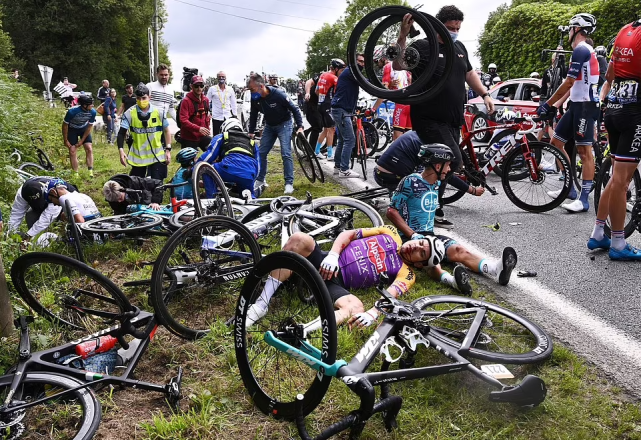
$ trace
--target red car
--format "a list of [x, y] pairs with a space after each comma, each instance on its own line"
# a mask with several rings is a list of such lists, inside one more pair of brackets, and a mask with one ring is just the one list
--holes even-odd
[[[496, 113], [493, 115], [488, 115], [483, 99], [479, 97], [469, 100], [466, 106], [464, 117], [468, 130], [474, 130], [500, 124], [495, 119], [495, 115], [500, 113], [506, 107], [510, 110], [516, 112], [520, 112], [522, 116], [529, 115], [535, 116], [539, 103], [532, 100], [533, 96], [539, 96], [541, 83], [539, 79], [525, 78], [506, 80], [496, 85], [489, 90], [490, 95], [495, 105]], [[478, 142], [488, 142], [493, 133], [489, 131], [487, 132], [479, 133], [474, 136], [474, 140]]]

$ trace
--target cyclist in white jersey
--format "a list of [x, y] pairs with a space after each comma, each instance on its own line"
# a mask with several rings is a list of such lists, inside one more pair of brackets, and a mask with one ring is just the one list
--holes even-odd
[[[582, 188], [579, 196], [573, 185], [571, 176], [565, 176], [570, 179], [572, 187], [568, 196], [573, 202], [561, 206], [571, 212], [586, 212], [589, 208], [588, 197], [592, 187], [595, 169], [592, 147], [594, 139], [594, 128], [600, 107], [598, 94], [599, 66], [594, 49], [586, 43], [587, 36], [596, 30], [596, 18], [590, 14], [581, 13], [573, 16], [569, 23], [569, 39], [573, 49], [570, 66], [565, 80], [550, 98], [536, 112], [542, 115], [556, 114], [557, 109], [548, 103], [555, 103], [569, 91], [571, 103], [556, 127], [552, 143], [562, 149], [570, 139], [574, 140], [582, 162]], [[558, 196], [556, 191], [548, 194], [553, 197]]]

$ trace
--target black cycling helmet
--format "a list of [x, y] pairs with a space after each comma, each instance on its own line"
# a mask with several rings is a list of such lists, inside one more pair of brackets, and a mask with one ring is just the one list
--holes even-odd
[[176, 156], [176, 160], [182, 165], [188, 165], [192, 163], [198, 153], [196, 149], [189, 147], [180, 150]]
[[418, 155], [420, 159], [422, 164], [426, 166], [428, 165], [441, 164], [452, 161], [454, 157], [452, 150], [447, 145], [441, 144], [425, 144], [427, 145], [422, 145]]
[[330, 64], [332, 68], [339, 69], [345, 68], [346, 66], [345, 62], [343, 60], [336, 58], [331, 60]]
[[149, 95], [149, 89], [143, 82], [139, 83], [134, 92], [135, 96], [140, 97], [147, 95]]
[[94, 103], [94, 100], [92, 96], [85, 94], [80, 94], [78, 98], [78, 104], [82, 106], [86, 105], [90, 105]]

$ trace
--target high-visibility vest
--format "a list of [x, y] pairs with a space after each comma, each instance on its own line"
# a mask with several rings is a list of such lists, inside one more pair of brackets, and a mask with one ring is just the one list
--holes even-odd
[[231, 153], [237, 153], [247, 155], [254, 158], [254, 140], [249, 138], [246, 134], [237, 132], [231, 130], [223, 134], [222, 156], [224, 157]]
[[165, 155], [161, 141], [161, 137], [163, 132], [163, 124], [158, 110], [153, 108], [145, 125], [138, 115], [137, 106], [135, 106], [130, 109], [131, 120], [129, 129], [133, 142], [129, 150], [127, 161], [131, 166], [146, 166], [151, 165], [157, 162], [165, 162]]

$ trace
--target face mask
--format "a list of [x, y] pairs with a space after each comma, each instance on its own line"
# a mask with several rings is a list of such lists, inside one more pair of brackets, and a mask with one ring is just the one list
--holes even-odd
[[456, 43], [458, 36], [458, 32], [454, 32], [448, 31], [454, 43], [455, 41]]
[[218, 83], [221, 85], [224, 85], [226, 81], [226, 79], [218, 79]]
[[143, 100], [137, 99], [137, 104], [139, 108], [143, 110], [149, 107], [149, 100]]
[[261, 98], [261, 94], [258, 92], [252, 92], [251, 94], [251, 98], [254, 100], [259, 100], [257, 99]]
[[363, 66], [359, 64], [357, 64], [358, 70], [362, 72], [364, 70], [364, 66]]

